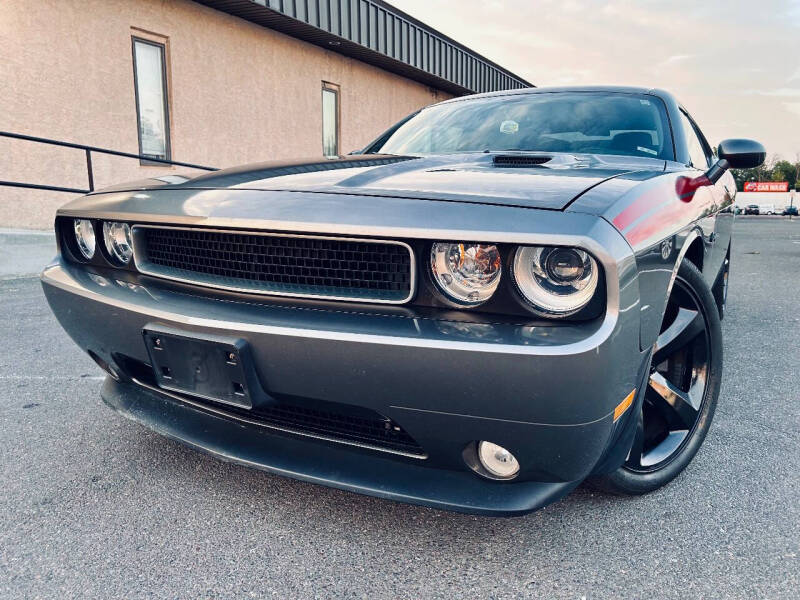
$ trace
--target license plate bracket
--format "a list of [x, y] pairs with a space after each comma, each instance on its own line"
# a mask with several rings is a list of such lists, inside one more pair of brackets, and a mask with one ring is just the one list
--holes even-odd
[[253, 366], [249, 345], [243, 339], [217, 335], [192, 333], [165, 326], [149, 324], [143, 329], [143, 337], [158, 386], [164, 389], [248, 409], [274, 401], [263, 388]]

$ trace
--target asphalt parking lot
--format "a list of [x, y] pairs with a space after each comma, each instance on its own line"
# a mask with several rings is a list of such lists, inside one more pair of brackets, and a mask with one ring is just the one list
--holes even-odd
[[342, 598], [791, 598], [800, 590], [800, 475], [800, 219], [737, 218], [728, 314], [724, 322], [725, 377], [716, 418], [704, 447], [685, 473], [665, 489], [640, 498], [616, 498], [581, 488], [560, 502], [523, 518], [499, 519], [452, 514], [323, 488], [221, 462], [158, 436], [114, 414], [98, 399], [102, 373], [64, 334], [49, 311], [36, 276], [13, 274], [13, 264], [0, 277], [0, 560], [0, 598], [64, 597]]

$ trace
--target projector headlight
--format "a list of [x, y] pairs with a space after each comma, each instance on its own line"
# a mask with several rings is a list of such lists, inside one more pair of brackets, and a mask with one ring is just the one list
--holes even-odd
[[437, 285], [448, 298], [460, 304], [473, 306], [483, 303], [493, 295], [499, 284], [502, 270], [500, 253], [496, 245], [488, 244], [464, 243], [444, 243], [433, 243], [430, 256], [432, 276]]
[[77, 246], [80, 252], [86, 260], [91, 260], [94, 255], [96, 247], [96, 239], [93, 225], [91, 221], [87, 219], [74, 219], [73, 224]]
[[597, 288], [599, 277], [599, 268], [595, 259], [586, 252], [577, 248], [532, 246], [518, 248], [515, 254], [512, 267], [515, 281], [519, 291], [535, 312], [550, 317], [564, 317], [575, 313], [585, 306], [592, 298]]
[[126, 223], [112, 222], [103, 222], [103, 235], [106, 250], [113, 261], [121, 265], [126, 265], [130, 262], [133, 252], [130, 226]]

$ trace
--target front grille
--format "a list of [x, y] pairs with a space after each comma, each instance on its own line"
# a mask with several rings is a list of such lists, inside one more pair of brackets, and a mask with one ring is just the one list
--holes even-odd
[[390, 303], [402, 303], [411, 298], [414, 284], [414, 268], [411, 248], [400, 242], [257, 233], [181, 228], [135, 226], [133, 231], [137, 268], [146, 274], [220, 288], [265, 294]]

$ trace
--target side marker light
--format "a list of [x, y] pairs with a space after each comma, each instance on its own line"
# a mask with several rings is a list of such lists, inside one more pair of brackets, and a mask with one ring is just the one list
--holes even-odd
[[616, 408], [615, 407], [613, 419], [615, 423], [627, 410], [632, 404], [635, 397], [636, 389], [634, 388]]

